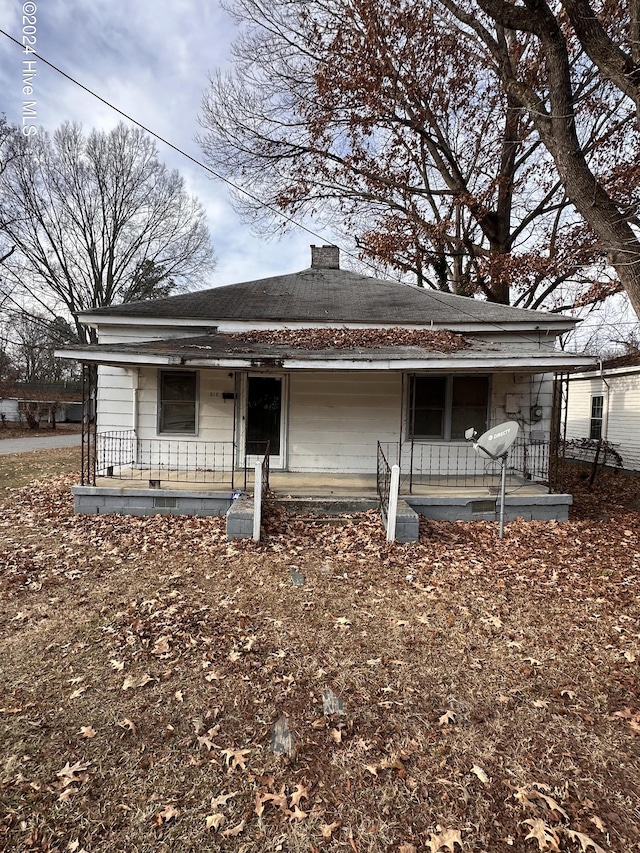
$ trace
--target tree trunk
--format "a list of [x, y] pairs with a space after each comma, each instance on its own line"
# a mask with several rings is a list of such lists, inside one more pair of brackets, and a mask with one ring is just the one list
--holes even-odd
[[543, 45], [549, 80], [550, 116], [532, 116], [542, 140], [552, 156], [568, 197], [598, 237], [602, 249], [606, 252], [609, 262], [615, 269], [636, 313], [640, 317], [640, 241], [625, 216], [591, 171], [578, 138], [576, 130], [570, 67], [565, 40], [559, 27], [539, 33]]
[[561, 27], [545, 0], [527, 0], [525, 8], [501, 3], [496, 0], [478, 0], [480, 7], [504, 26], [515, 26], [536, 34], [541, 44], [541, 56], [547, 73], [549, 106], [548, 111], [536, 92], [514, 76], [510, 60], [503, 55], [499, 57], [499, 68], [506, 91], [529, 112], [543, 143], [552, 157], [568, 197], [599, 239], [601, 249], [606, 252], [609, 262], [615, 269], [635, 311], [640, 317], [640, 240], [624, 214], [599, 182], [589, 166], [577, 135], [570, 61], [566, 43]]
[[638, 40], [639, 13], [640, 5], [639, 0], [629, 0], [629, 38], [631, 49], [629, 54], [613, 41], [600, 22], [592, 7], [590, 0], [562, 0], [562, 4], [569, 17], [573, 27], [583, 48], [602, 74], [613, 82], [617, 88], [635, 102], [637, 113], [640, 113], [640, 66], [638, 62], [639, 49]]
[[597, 236], [601, 247], [607, 254], [608, 261], [615, 269], [636, 313], [640, 318], [640, 240], [622, 213], [591, 172], [580, 150], [569, 150], [563, 145], [557, 145], [550, 141], [546, 143], [553, 157], [569, 198]]
[[[631, 53], [632, 58], [636, 65], [640, 67], [640, 0], [630, 0], [629, 6], [630, 8], [630, 31]], [[636, 99], [636, 116], [639, 128], [640, 126], [640, 86], [638, 88], [639, 93]]]

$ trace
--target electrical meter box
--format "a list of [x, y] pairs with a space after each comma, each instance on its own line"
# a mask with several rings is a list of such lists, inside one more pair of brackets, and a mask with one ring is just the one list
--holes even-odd
[[505, 403], [505, 413], [508, 415], [516, 415], [521, 413], [521, 409], [519, 401], [519, 395], [515, 394], [506, 394]]

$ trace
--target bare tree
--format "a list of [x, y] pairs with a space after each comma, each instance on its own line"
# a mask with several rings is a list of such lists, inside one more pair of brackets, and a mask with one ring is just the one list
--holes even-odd
[[[4, 115], [0, 115], [0, 177], [10, 164], [15, 154], [16, 145], [14, 144], [17, 133], [17, 129], [9, 125]], [[13, 254], [15, 247], [8, 242], [5, 237], [0, 231], [0, 265], [4, 263]], [[2, 281], [0, 279], [0, 308], [2, 305], [4, 290]]]
[[13, 343], [11, 349], [21, 382], [27, 383], [56, 381], [60, 377], [56, 374], [51, 339], [47, 332], [47, 324], [39, 317], [30, 317], [26, 313], [14, 318], [11, 328]]
[[[597, 299], [607, 259], [596, 248], [594, 235], [577, 216], [527, 110], [500, 82], [491, 52], [476, 38], [461, 38], [459, 21], [433, 0], [236, 0], [229, 9], [243, 29], [234, 47], [235, 68], [231, 74], [215, 74], [203, 99], [201, 144], [207, 159], [219, 170], [253, 193], [254, 199], [236, 195], [235, 204], [248, 219], [274, 222], [274, 209], [295, 217], [311, 214], [334, 226], [339, 221], [364, 256], [414, 275], [420, 284], [470, 295], [479, 291], [491, 300], [536, 308], [544, 302], [558, 308], [572, 303], [586, 289]], [[570, 61], [578, 99], [588, 108], [600, 101], [602, 110], [583, 126], [587, 157], [594, 157], [616, 127], [621, 138], [628, 134], [628, 114], [577, 49]], [[513, 38], [514, 49], [527, 54], [526, 38]]]
[[74, 327], [63, 317], [51, 317], [42, 313], [30, 313], [24, 309], [5, 312], [4, 335], [4, 344], [0, 343], [0, 348], [10, 360], [11, 369], [16, 380], [22, 383], [57, 383], [76, 380], [79, 376], [78, 365], [72, 362], [56, 359], [54, 354], [56, 349], [65, 346], [78, 344], [78, 338]]
[[[94, 130], [86, 137], [80, 126], [65, 123], [50, 137], [46, 134], [16, 141], [18, 153], [0, 177], [0, 226], [17, 251], [5, 265], [12, 285], [27, 291], [43, 310], [48, 309], [55, 315], [63, 308], [74, 316], [80, 311], [135, 299], [167, 294], [167, 286], [182, 288], [197, 286], [214, 263], [203, 207], [185, 191], [183, 180], [176, 171], [170, 172], [158, 159], [155, 143], [141, 131], [121, 124], [109, 133]], [[76, 321], [78, 339], [87, 340], [87, 331]]]
[[3, 321], [0, 325], [0, 389], [2, 384], [8, 381], [13, 381], [17, 379], [19, 375], [17, 367], [15, 366], [12, 354], [10, 350], [10, 344], [8, 336], [7, 324]]

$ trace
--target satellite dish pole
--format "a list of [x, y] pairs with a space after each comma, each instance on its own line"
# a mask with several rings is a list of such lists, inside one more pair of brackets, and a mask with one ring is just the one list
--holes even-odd
[[499, 521], [499, 538], [503, 539], [504, 531], [505, 497], [506, 491], [506, 464], [509, 449], [515, 440], [519, 429], [518, 422], [510, 421], [499, 425], [487, 431], [476, 440], [474, 440], [477, 433], [473, 427], [465, 430], [465, 439], [472, 441], [475, 452], [480, 456], [499, 462], [501, 469], [500, 504]]

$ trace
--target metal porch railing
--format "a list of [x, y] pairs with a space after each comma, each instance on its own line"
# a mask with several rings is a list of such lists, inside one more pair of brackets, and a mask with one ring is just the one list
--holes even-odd
[[389, 464], [382, 445], [378, 441], [377, 446], [377, 493], [381, 504], [381, 508], [385, 516], [388, 514], [391, 477], [391, 467]]
[[151, 488], [167, 483], [216, 485], [234, 490], [237, 485], [245, 491], [251, 478], [252, 469], [248, 457], [255, 455], [264, 456], [262, 474], [263, 489], [269, 490], [269, 442], [255, 443], [255, 450], [245, 448], [244, 466], [237, 466], [237, 444], [231, 441], [201, 441], [177, 439], [139, 439], [133, 430], [98, 432], [95, 437], [95, 452], [93, 460], [93, 471], [87, 471], [86, 484], [95, 483], [95, 477], [132, 481], [148, 481]]
[[[485, 487], [490, 489], [499, 487], [501, 472], [499, 463], [476, 454], [471, 444], [445, 443], [431, 443], [412, 441], [403, 447], [403, 471], [408, 470], [401, 486], [410, 493], [418, 486], [429, 486], [445, 488], [462, 488]], [[514, 488], [531, 482], [548, 486], [549, 476], [550, 443], [546, 441], [533, 441], [519, 438], [510, 449], [507, 464], [507, 487]]]
[[[386, 489], [389, 483], [381, 478], [390, 476], [391, 465], [397, 462], [402, 469], [401, 492], [411, 494], [417, 487], [460, 488], [498, 488], [501, 474], [500, 464], [476, 454], [471, 443], [432, 442], [408, 441], [400, 445], [396, 442], [378, 442], [378, 491], [382, 481]], [[519, 437], [510, 450], [507, 465], [507, 485], [513, 489], [531, 482], [549, 488], [550, 466], [550, 442], [544, 439], [540, 441]]]
[[215, 485], [234, 488], [237, 475], [235, 462], [236, 456], [236, 444], [231, 441], [200, 441], [177, 439], [139, 439], [132, 430], [97, 433], [95, 441], [95, 476], [123, 480], [148, 480], [150, 487], [159, 487], [164, 483], [181, 483]]

